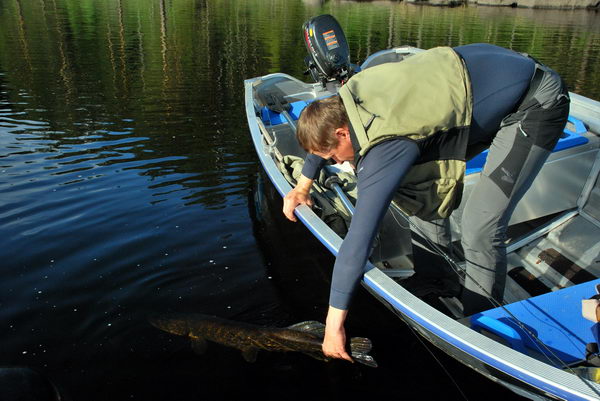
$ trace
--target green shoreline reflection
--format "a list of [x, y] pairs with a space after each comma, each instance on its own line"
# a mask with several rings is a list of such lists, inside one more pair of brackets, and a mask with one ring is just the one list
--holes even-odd
[[26, 94], [35, 120], [35, 110], [46, 110], [42, 119], [58, 124], [82, 120], [77, 109], [86, 108], [91, 119], [113, 121], [114, 115], [134, 119], [143, 113], [161, 112], [168, 121], [170, 115], [188, 115], [198, 111], [199, 104], [204, 114], [217, 115], [233, 104], [241, 104], [242, 79], [280, 70], [301, 78], [305, 51], [300, 31], [303, 21], [315, 14], [330, 13], [337, 17], [348, 36], [354, 61], [361, 61], [377, 50], [405, 44], [425, 48], [441, 45], [453, 46], [475, 42], [489, 42], [531, 54], [560, 72], [574, 91], [593, 98], [600, 98], [600, 15], [587, 11], [531, 10], [469, 6], [456, 8], [425, 7], [393, 2], [330, 2], [314, 5], [309, 1], [263, 0], [188, 0], [172, 1], [118, 0], [99, 2], [92, 0], [44, 0], [33, 2], [6, 0], [0, 3], [0, 78], [10, 88], [7, 101], [19, 105], [19, 95]]

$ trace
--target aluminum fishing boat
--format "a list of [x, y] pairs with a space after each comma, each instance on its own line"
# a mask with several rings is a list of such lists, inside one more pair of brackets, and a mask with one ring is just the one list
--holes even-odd
[[[463, 316], [460, 301], [452, 297], [439, 297], [439, 304], [424, 301], [403, 287], [402, 282], [413, 273], [410, 225], [393, 202], [382, 223], [369, 263], [374, 267], [364, 275], [362, 286], [426, 339], [453, 357], [487, 377], [530, 399], [599, 400], [598, 370], [586, 363], [586, 344], [597, 342], [598, 324], [582, 317], [582, 301], [595, 295], [600, 278], [600, 103], [571, 92], [571, 108], [569, 121], [562, 137], [532, 186], [513, 213], [509, 228], [507, 284], [503, 304], [472, 316]], [[303, 108], [313, 100], [335, 94], [352, 70], [365, 69], [378, 64], [399, 62], [423, 50], [407, 46], [380, 51], [370, 56], [360, 67], [351, 65], [344, 54], [331, 53], [331, 41], [319, 44], [311, 41], [317, 29], [334, 34], [344, 48], [343, 33], [337, 25], [321, 27], [307, 23], [304, 28], [309, 52], [308, 68], [316, 83], [306, 83], [286, 74], [278, 73], [245, 80], [245, 106], [251, 135], [264, 170], [282, 196], [292, 189], [306, 154], [295, 139], [296, 121]], [[355, 176], [347, 165], [327, 165], [313, 189], [312, 195], [316, 205], [312, 209], [303, 205], [296, 208], [296, 215], [317, 238], [336, 256], [352, 216]], [[462, 208], [479, 176], [486, 157], [485, 152], [468, 162], [462, 204], [451, 217], [453, 239], [459, 243]], [[328, 50], [329, 61], [341, 62], [345, 67], [331, 70], [318, 54]], [[460, 269], [465, 263], [458, 258], [454, 262]]]

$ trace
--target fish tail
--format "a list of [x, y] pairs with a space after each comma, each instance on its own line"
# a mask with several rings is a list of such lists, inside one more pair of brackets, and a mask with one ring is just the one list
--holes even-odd
[[351, 354], [354, 360], [358, 362], [366, 365], [372, 367], [378, 367], [377, 363], [372, 356], [368, 355], [372, 348], [372, 343], [368, 338], [358, 337], [353, 337], [350, 341]]
[[350, 343], [351, 350], [354, 352], [359, 352], [366, 353], [370, 352], [372, 348], [372, 344], [370, 340], [370, 339], [362, 337], [352, 337]]

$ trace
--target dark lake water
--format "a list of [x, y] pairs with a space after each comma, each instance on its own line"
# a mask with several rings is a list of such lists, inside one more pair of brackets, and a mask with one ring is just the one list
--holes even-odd
[[[433, 8], [394, 2], [331, 2], [288, 0], [0, 0], [0, 366], [29, 366], [50, 378], [70, 400], [192, 400], [283, 399], [290, 400], [347, 399], [450, 400], [463, 398], [447, 374], [405, 325], [363, 291], [357, 295], [348, 325], [349, 334], [371, 337], [380, 368], [372, 369], [340, 362], [323, 363], [300, 354], [261, 353], [256, 364], [245, 363], [238, 351], [212, 344], [204, 356], [196, 356], [185, 339], [164, 333], [149, 325], [145, 316], [157, 312], [199, 312], [256, 324], [284, 326], [303, 320], [324, 320], [333, 257], [300, 225], [283, 221], [280, 198], [263, 176], [249, 136], [243, 104], [243, 79], [280, 71], [302, 78], [305, 51], [300, 28], [305, 19], [326, 12], [336, 16], [347, 34], [354, 63], [380, 49], [406, 44], [425, 48], [485, 41], [529, 53], [561, 72], [572, 91], [600, 100], [600, 14], [588, 11], [552, 11], [477, 7]], [[517, 397], [440, 353], [433, 352], [470, 400], [494, 395], [512, 399]]]

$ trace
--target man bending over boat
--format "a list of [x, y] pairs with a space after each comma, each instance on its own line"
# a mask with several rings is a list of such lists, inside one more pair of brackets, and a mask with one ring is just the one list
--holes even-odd
[[[471, 193], [464, 210], [461, 227], [467, 274], [461, 298], [466, 316], [490, 308], [489, 296], [502, 303], [506, 277], [506, 232], [509, 219], [518, 201], [529, 187], [561, 135], [567, 120], [570, 102], [567, 89], [557, 73], [527, 56], [490, 44], [474, 44], [454, 48], [440, 47], [412, 56], [401, 62], [378, 65], [356, 74], [340, 90], [338, 95], [311, 103], [302, 113], [298, 123], [297, 136], [300, 144], [309, 152], [298, 184], [284, 199], [284, 212], [288, 219], [295, 221], [294, 208], [300, 204], [311, 204], [309, 191], [315, 177], [328, 159], [338, 162], [348, 161], [354, 165], [358, 180], [358, 197], [350, 228], [340, 249], [334, 266], [323, 351], [327, 356], [352, 360], [345, 349], [344, 323], [353, 291], [361, 278], [379, 225], [392, 199], [442, 248], [451, 249], [447, 218], [460, 203], [466, 161], [488, 147], [489, 153], [479, 181]], [[415, 263], [416, 276], [429, 274], [422, 265]], [[438, 275], [456, 274], [439, 267]]]

